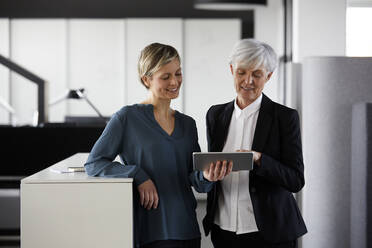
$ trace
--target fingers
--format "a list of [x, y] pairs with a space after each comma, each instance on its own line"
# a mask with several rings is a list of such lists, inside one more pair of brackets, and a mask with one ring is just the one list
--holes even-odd
[[212, 181], [217, 181], [220, 174], [222, 168], [221, 163], [221, 161], [217, 161], [214, 169], [213, 174]]
[[145, 192], [141, 191], [139, 191], [140, 197], [140, 203], [142, 207], [144, 203]]
[[228, 167], [227, 171], [225, 175], [226, 176], [232, 172], [233, 165], [233, 161], [230, 161], [228, 165]]
[[157, 209], [159, 201], [159, 197], [158, 196], [157, 191], [155, 191], [154, 196], [154, 201], [153, 208], [156, 209]]
[[155, 186], [153, 190], [149, 192], [149, 201], [147, 207], [144, 207], [148, 210], [152, 209], [150, 208], [156, 209], [158, 205], [158, 196]]
[[147, 191], [143, 194], [145, 194], [145, 197], [143, 207], [147, 209], [148, 210], [150, 210], [153, 204], [153, 197], [154, 199], [152, 192]]
[[156, 209], [158, 205], [158, 199], [159, 201], [157, 191], [154, 185], [153, 191], [150, 194], [150, 203], [147, 209], [150, 210], [151, 208]]
[[144, 198], [144, 202], [143, 206], [144, 208], [148, 208], [149, 203], [150, 199], [150, 196], [148, 191], [145, 191], [144, 193], [145, 197]]
[[138, 187], [140, 198], [140, 202], [141, 206], [142, 206], [148, 210], [149, 210], [152, 208], [156, 209], [159, 203], [159, 199], [156, 188], [152, 181], [150, 179], [138, 186]]
[[[216, 181], [221, 180], [228, 174], [229, 168], [231, 172], [231, 168], [230, 168], [232, 165], [229, 167], [228, 163], [225, 159], [225, 161], [216, 161], [216, 163], [211, 163], [209, 167], [209, 168], [204, 171], [203, 170], [203, 175], [207, 180], [212, 181]], [[231, 163], [230, 161], [229, 165]]]
[[215, 182], [213, 181], [223, 180], [224, 178], [225, 177], [232, 172], [233, 164], [233, 162], [224, 160], [225, 161], [216, 161], [216, 163], [210, 163], [209, 167], [204, 170], [203, 173], [204, 178], [205, 178], [209, 181]]
[[211, 163], [209, 169], [209, 175], [210, 181], [213, 181], [214, 176], [214, 172], [216, 167], [215, 163]]
[[222, 180], [225, 176], [227, 168], [227, 162], [226, 160], [222, 162], [221, 168], [218, 175], [216, 179], [218, 180]]

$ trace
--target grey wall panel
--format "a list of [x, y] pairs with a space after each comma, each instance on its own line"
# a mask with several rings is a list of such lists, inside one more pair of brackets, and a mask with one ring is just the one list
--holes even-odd
[[303, 213], [309, 232], [303, 239], [303, 248], [325, 247], [334, 248], [350, 247], [350, 172], [351, 150], [351, 119], [352, 105], [357, 102], [366, 101], [372, 101], [372, 58], [332, 57], [311, 57], [304, 60], [303, 68], [302, 95], [302, 109], [303, 143], [306, 185], [303, 191]]
[[351, 235], [350, 239], [351, 243], [351, 248], [363, 248], [372, 247], [372, 230], [371, 226], [372, 216], [372, 163], [372, 103], [358, 103], [353, 106], [352, 117], [352, 122], [351, 173]]

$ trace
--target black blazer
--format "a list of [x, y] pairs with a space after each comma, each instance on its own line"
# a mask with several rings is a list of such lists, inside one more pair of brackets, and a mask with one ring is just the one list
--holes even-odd
[[[252, 146], [252, 150], [262, 152], [261, 165], [255, 165], [249, 176], [249, 189], [257, 226], [266, 241], [274, 243], [294, 240], [307, 232], [305, 224], [292, 193], [300, 191], [304, 185], [304, 172], [299, 117], [297, 111], [271, 101], [267, 96], [263, 95]], [[207, 112], [207, 130], [208, 150], [214, 152], [222, 151], [226, 140], [234, 107], [234, 101], [224, 104], [212, 106]], [[207, 236], [213, 224], [221, 185], [218, 181], [208, 194], [207, 203], [207, 213], [203, 221], [203, 226]]]

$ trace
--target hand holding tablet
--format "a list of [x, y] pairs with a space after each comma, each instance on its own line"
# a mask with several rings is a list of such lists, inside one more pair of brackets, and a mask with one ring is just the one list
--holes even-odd
[[209, 181], [214, 181], [223, 180], [225, 176], [227, 176], [232, 170], [233, 166], [233, 162], [231, 161], [227, 162], [226, 160], [222, 161], [219, 161], [210, 163], [210, 165], [203, 170], [203, 177]]

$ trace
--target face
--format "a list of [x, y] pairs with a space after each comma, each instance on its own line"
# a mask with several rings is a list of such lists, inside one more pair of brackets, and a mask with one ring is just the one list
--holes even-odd
[[180, 64], [178, 59], [175, 59], [162, 67], [150, 77], [145, 76], [142, 78], [145, 84], [150, 90], [154, 97], [161, 99], [165, 99], [169, 100], [174, 99], [178, 97], [180, 88], [182, 83], [182, 74]]
[[236, 63], [234, 66], [230, 65], [231, 72], [233, 76], [235, 89], [237, 93], [238, 103], [239, 107], [243, 108], [247, 106], [251, 103], [255, 101], [261, 94], [264, 88], [265, 83], [271, 78], [272, 72], [268, 73], [265, 68], [261, 67], [257, 69], [258, 68], [253, 68], [249, 66], [246, 66], [240, 63]]

